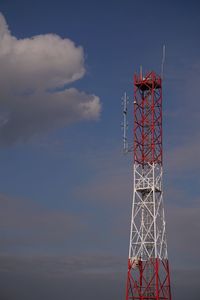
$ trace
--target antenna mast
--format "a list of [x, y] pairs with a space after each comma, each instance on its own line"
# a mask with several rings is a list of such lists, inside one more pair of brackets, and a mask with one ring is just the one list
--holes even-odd
[[128, 103], [128, 99], [129, 99], [125, 91], [123, 98], [122, 96], [123, 112], [123, 122], [122, 126], [123, 130], [123, 152], [126, 153], [128, 152], [128, 144], [127, 135], [128, 125], [127, 118], [128, 108], [127, 110]]
[[163, 46], [162, 60], [161, 65], [161, 78], [163, 81], [164, 77], [164, 69], [165, 57], [166, 49], [164, 44]]

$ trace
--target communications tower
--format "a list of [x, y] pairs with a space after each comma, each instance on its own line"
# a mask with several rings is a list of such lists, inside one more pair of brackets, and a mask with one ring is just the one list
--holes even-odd
[[[165, 218], [163, 204], [163, 185], [162, 181], [163, 169], [162, 132], [162, 79], [154, 72], [150, 72], [143, 76], [141, 71], [139, 75], [134, 74], [134, 145], [133, 150], [134, 154], [133, 179], [133, 198], [131, 224], [127, 279], [126, 292], [126, 300], [145, 300], [149, 299], [156, 300], [171, 300], [170, 280], [165, 223]], [[126, 128], [127, 99], [125, 94], [124, 101], [124, 125]], [[126, 147], [126, 137], [124, 134], [124, 144]]]

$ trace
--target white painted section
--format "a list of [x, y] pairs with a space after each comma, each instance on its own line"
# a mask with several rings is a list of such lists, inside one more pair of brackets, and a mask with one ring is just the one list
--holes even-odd
[[163, 204], [162, 177], [162, 166], [159, 164], [149, 164], [142, 168], [142, 165], [135, 163], [134, 166], [133, 197], [132, 210], [129, 254], [129, 258], [135, 260], [140, 259], [144, 261], [148, 260], [150, 258], [154, 258], [167, 259], [167, 249], [165, 225], [165, 220]]

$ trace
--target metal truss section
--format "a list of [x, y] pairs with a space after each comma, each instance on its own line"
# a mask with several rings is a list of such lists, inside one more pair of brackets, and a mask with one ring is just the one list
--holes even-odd
[[170, 279], [167, 250], [166, 231], [164, 210], [163, 203], [163, 186], [162, 177], [163, 173], [162, 160], [162, 81], [160, 77], [153, 72], [148, 72], [144, 78], [142, 74], [134, 76], [134, 138], [133, 197], [130, 238], [128, 265], [127, 283], [126, 292], [126, 300], [149, 300], [171, 300]]
[[137, 264], [137, 268], [129, 259], [128, 266], [128, 272], [126, 292], [126, 299], [133, 300], [146, 300], [150, 299], [155, 300], [171, 300], [170, 280], [169, 271], [169, 265], [168, 260], [160, 260], [157, 258], [151, 258], [150, 260], [144, 261], [139, 260]]
[[134, 181], [133, 202], [131, 226], [130, 244], [129, 251], [129, 259], [134, 260], [140, 259], [144, 261], [152, 257], [162, 259], [167, 259], [167, 248], [165, 228], [165, 220], [163, 204], [162, 181], [162, 166], [157, 164], [147, 164], [144, 168], [139, 164], [135, 163], [134, 166]]
[[162, 163], [162, 85], [161, 78], [153, 72], [149, 72], [145, 77], [135, 75], [134, 78], [134, 158], [135, 162], [139, 163], [143, 165], [147, 163]]

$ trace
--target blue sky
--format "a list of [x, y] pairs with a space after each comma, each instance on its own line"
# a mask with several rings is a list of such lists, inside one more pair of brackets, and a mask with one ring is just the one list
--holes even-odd
[[[144, 72], [152, 69], [159, 73], [162, 55], [162, 44], [166, 45], [165, 77], [163, 89], [164, 139], [164, 161], [165, 205], [167, 222], [169, 254], [174, 300], [196, 300], [199, 291], [200, 263], [198, 254], [200, 245], [199, 232], [200, 199], [199, 194], [200, 145], [199, 122], [200, 111], [199, 90], [200, 74], [199, 5], [198, 1], [115, 1], [0, 1], [1, 20], [0, 25], [0, 66], [1, 70], [0, 86], [1, 124], [0, 133], [0, 275], [2, 284], [0, 290], [3, 300], [44, 299], [79, 299], [81, 294], [84, 299], [106, 299], [114, 298], [118, 300], [124, 297], [126, 275], [132, 187], [132, 156], [122, 156], [122, 134], [120, 126], [122, 120], [121, 97], [126, 90], [131, 99], [133, 94], [132, 76], [142, 64]], [[132, 121], [130, 104], [130, 142]], [[6, 22], [11, 32], [6, 31]], [[1, 36], [5, 30], [6, 39]]]

